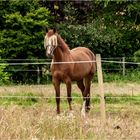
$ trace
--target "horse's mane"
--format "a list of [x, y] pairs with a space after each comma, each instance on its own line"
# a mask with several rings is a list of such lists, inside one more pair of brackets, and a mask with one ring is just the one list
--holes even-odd
[[70, 51], [68, 50], [70, 50], [68, 46], [65, 42], [60, 35], [57, 35], [58, 41], [59, 39], [60, 46], [62, 50], [62, 51], [67, 52], [69, 53]]

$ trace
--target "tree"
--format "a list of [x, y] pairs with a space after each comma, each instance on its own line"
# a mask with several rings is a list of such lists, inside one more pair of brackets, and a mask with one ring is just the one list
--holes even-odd
[[[10, 74], [7, 72], [5, 72], [5, 68], [9, 65], [4, 64], [6, 65], [2, 65], [3, 63], [3, 59], [2, 61], [0, 56], [0, 85], [10, 82], [9, 81]], [[1, 49], [0, 52], [2, 51]]]
[[[40, 7], [37, 0], [33, 0], [27, 1], [26, 0], [22, 1], [18, 0], [19, 1], [8, 1], [2, 2], [4, 6], [4, 4], [9, 5], [9, 9], [4, 9], [2, 17], [4, 20], [3, 19], [3, 24], [1, 28], [0, 39], [1, 37], [0, 44], [0, 49], [2, 50], [0, 53], [2, 59], [9, 59], [8, 62], [11, 62], [10, 59], [34, 59], [45, 58], [45, 52], [43, 48], [44, 32], [44, 27], [49, 26], [50, 14], [50, 13], [46, 8]], [[13, 77], [18, 77], [14, 79], [21, 82], [27, 82], [27, 76], [29, 80], [31, 76], [33, 82], [36, 78], [36, 73], [38, 72], [22, 72], [24, 73], [14, 71], [13, 73], [12, 71]], [[27, 66], [14, 66], [12, 67], [8, 66], [8, 69], [22, 69], [22, 70], [37, 69], [37, 66], [29, 65]], [[18, 61], [13, 61], [16, 62]]]
[[[83, 2], [78, 2], [79, 7], [77, 6], [76, 6], [75, 2], [69, 2], [65, 4], [63, 10], [65, 17], [67, 17], [65, 21], [58, 24], [58, 27], [62, 33], [64, 37], [70, 46], [75, 47], [79, 45], [87, 46], [88, 47], [92, 50], [93, 50], [97, 53], [101, 53], [103, 57], [118, 57], [127, 56], [132, 57], [135, 51], [139, 49], [140, 44], [139, 39], [140, 41], [140, 34], [139, 36], [140, 28], [139, 23], [140, 23], [139, 19], [140, 15], [140, 9], [139, 2], [137, 1], [131, 2], [133, 1], [111, 1], [108, 0], [104, 1], [93, 1], [87, 2], [87, 3], [84, 8], [82, 6]], [[83, 20], [83, 15], [84, 11], [86, 13], [84, 18]], [[83, 10], [78, 10], [81, 9]]]
[[[140, 5], [138, 1], [129, 1], [125, 0], [113, 1], [108, 0], [102, 1], [95, 0], [89, 1], [60, 1], [28, 0], [15, 0], [17, 1], [10, 0], [4, 1], [0, 0], [0, 51], [1, 49], [0, 55], [2, 59], [10, 59], [6, 62], [13, 62], [12, 58], [13, 59], [31, 59], [46, 58], [45, 53], [43, 46], [44, 35], [43, 31], [45, 26], [56, 26], [59, 32], [65, 40], [68, 45], [72, 48], [79, 46], [84, 46], [89, 48], [96, 53], [100, 53], [104, 57], [120, 57], [124, 56], [133, 57], [134, 53], [139, 50], [140, 42]], [[27, 66], [7, 66], [6, 69], [13, 69], [12, 75], [15, 81], [28, 82], [35, 82], [37, 77], [37, 72], [36, 71], [39, 66], [40, 71], [42, 66], [25, 65]], [[15, 69], [21, 69], [27, 71], [30, 69], [34, 69], [34, 72], [18, 72], [13, 70]], [[19, 60], [14, 62], [20, 62]]]

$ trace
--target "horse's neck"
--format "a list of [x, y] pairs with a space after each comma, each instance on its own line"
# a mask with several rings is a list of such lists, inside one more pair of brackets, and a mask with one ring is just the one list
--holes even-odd
[[54, 52], [54, 56], [53, 61], [56, 61], [54, 62], [59, 61], [57, 62], [67, 61], [68, 60], [70, 55], [70, 51], [68, 46], [65, 42], [61, 37], [60, 35], [57, 35], [58, 40], [58, 44], [59, 44], [55, 50]]
[[54, 56], [53, 60], [56, 62], [64, 61], [63, 60], [63, 56], [64, 58], [63, 53], [60, 47], [57, 47], [54, 52]]
[[62, 50], [63, 53], [69, 53], [70, 51], [68, 46], [65, 42], [61, 37], [59, 34], [57, 37], [58, 38], [59, 46]]

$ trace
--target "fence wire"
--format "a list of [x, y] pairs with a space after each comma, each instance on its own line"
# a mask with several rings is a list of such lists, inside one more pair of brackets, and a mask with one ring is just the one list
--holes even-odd
[[[41, 97], [43, 96], [16, 96], [10, 95], [12, 96], [3, 95], [5, 96], [0, 96], [1, 100], [3, 98], [13, 98], [28, 99], [55, 99], [56, 97], [55, 97], [47, 96]], [[128, 96], [105, 96], [104, 99], [111, 98], [134, 98], [138, 96], [134, 96], [130, 95]], [[80, 97], [73, 96], [70, 98], [75, 99], [83, 99], [82, 95], [81, 97], [79, 96]], [[99, 94], [98, 96], [94, 96], [94, 97], [92, 96], [89, 98], [94, 99], [99, 98], [100, 99], [101, 98]], [[71, 97], [67, 97], [61, 96], [63, 97], [57, 97], [57, 98], [63, 99], [67, 99]], [[90, 97], [84, 97], [85, 99]]]
[[[44, 65], [57, 64], [55, 65], [60, 64], [75, 64], [90, 63], [94, 63], [97, 61], [67, 61], [65, 62], [34, 62], [30, 63], [26, 62], [20, 63], [0, 63], [0, 65]], [[115, 61], [101, 60], [102, 63], [113, 63], [124, 64], [139, 65], [140, 65], [140, 62], [127, 62], [119, 61]]]
[[[51, 61], [51, 59], [0, 59], [0, 60], [7, 61], [26, 61], [24, 60], [29, 61], [40, 61], [38, 62], [24, 62], [20, 63], [16, 62], [17, 63], [12, 62], [8, 63], [4, 63], [0, 62], [0, 65], [7, 65], [11, 66], [9, 65], [13, 66], [14, 64], [14, 66], [19, 65], [43, 65], [58, 64], [73, 64], [77, 63], [81, 64], [86, 63], [93, 63], [93, 62], [95, 63], [96, 61], [81, 61], [65, 62], [39, 62], [42, 61], [49, 61], [47, 60]], [[140, 62], [130, 62], [116, 61], [120, 59], [120, 57], [116, 58], [102, 58], [101, 62], [106, 64], [107, 63], [123, 64], [139, 65], [140, 63]], [[54, 97], [46, 97], [30, 96], [23, 96], [25, 97], [21, 96], [0, 96], [0, 98], [40, 98], [38, 99], [44, 98], [48, 99], [49, 98], [56, 98]], [[19, 69], [9, 70], [11, 69], [5, 71], [39, 71], [34, 69], [27, 70]], [[117, 96], [113, 97], [109, 97], [111, 96], [107, 97], [107, 96], [104, 98], [117, 98], [119, 97], [120, 99], [120, 96], [116, 97]], [[71, 97], [74, 98], [84, 98], [82, 97]], [[91, 98], [95, 98], [100, 97], [98, 96], [96, 97], [89, 97]], [[115, 59], [115, 61], [113, 60], [109, 60], [111, 59]], [[112, 69], [115, 70], [120, 70], [118, 69]], [[68, 98], [66, 97], [60, 97], [63, 98]], [[107, 69], [102, 69], [105, 70], [109, 70]]]

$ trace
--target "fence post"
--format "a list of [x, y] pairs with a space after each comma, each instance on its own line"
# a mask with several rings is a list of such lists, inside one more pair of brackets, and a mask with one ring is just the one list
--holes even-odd
[[123, 64], [123, 76], [125, 76], [125, 57], [122, 58]]
[[100, 95], [100, 107], [101, 117], [103, 124], [103, 126], [105, 126], [106, 120], [105, 103], [104, 93], [103, 80], [102, 70], [101, 61], [101, 55], [100, 54], [96, 54], [96, 58], [97, 68], [98, 82], [99, 89]]
[[37, 84], [40, 84], [40, 70], [38, 65], [37, 68]]

